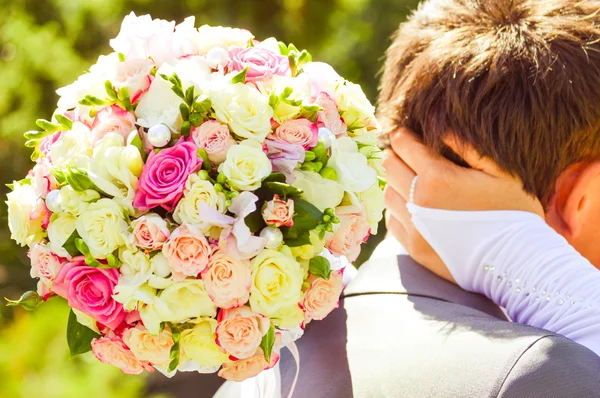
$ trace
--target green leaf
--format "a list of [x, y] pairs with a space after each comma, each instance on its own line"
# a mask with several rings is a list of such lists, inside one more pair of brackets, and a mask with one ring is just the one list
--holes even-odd
[[281, 55], [286, 56], [288, 55], [289, 49], [288, 51], [288, 46], [284, 43], [280, 41], [279, 40], [278, 45]]
[[204, 121], [205, 119], [201, 114], [197, 113], [193, 113], [189, 116], [189, 120], [192, 126], [197, 127], [201, 125]]
[[263, 183], [268, 182], [274, 182], [285, 183], [286, 179], [286, 178], [285, 174], [273, 172], [275, 173], [272, 173], [267, 177], [263, 180]]
[[300, 196], [303, 192], [302, 190], [287, 184], [281, 182], [271, 181], [263, 182], [263, 186], [272, 193], [278, 195], [283, 198], [287, 198], [288, 196], [295, 197]]
[[329, 279], [331, 270], [330, 263], [328, 259], [322, 256], [316, 256], [310, 260], [309, 265], [309, 270], [312, 275], [325, 279]]
[[122, 107], [126, 110], [130, 112], [134, 112], [134, 111], [129, 94], [129, 91], [127, 87], [120, 87], [118, 91], [118, 96], [121, 102]]
[[[56, 124], [44, 119], [39, 119], [36, 121], [36, 125], [48, 133], [52, 133], [63, 130], [63, 126]], [[27, 136], [24, 138], [35, 138], [33, 137], [27, 137]]]
[[244, 221], [252, 233], [256, 233], [266, 227], [266, 224], [263, 218], [261, 208], [259, 208], [245, 217]]
[[78, 322], [75, 314], [72, 309], [69, 315], [67, 329], [67, 341], [70, 351], [71, 357], [91, 351], [91, 343], [93, 339], [101, 337], [101, 336], [89, 328], [83, 325]]
[[171, 331], [174, 344], [171, 348], [170, 353], [170, 358], [171, 360], [168, 368], [168, 372], [174, 371], [177, 367], [180, 361], [180, 331], [179, 329], [170, 324]]
[[27, 291], [17, 300], [12, 300], [5, 298], [7, 302], [7, 306], [11, 307], [20, 306], [29, 311], [32, 311], [38, 308], [39, 305], [43, 302], [43, 298], [36, 292], [32, 291]]
[[79, 238], [76, 238], [74, 242], [75, 244], [75, 246], [79, 252], [86, 256], [91, 256], [90, 250], [89, 248], [83, 239]]
[[68, 254], [74, 257], [79, 256], [80, 252], [77, 247], [76, 242], [76, 241], [80, 239], [80, 237], [76, 229], [73, 232], [67, 240], [63, 245], [62, 247], [66, 250]]
[[271, 324], [271, 326], [268, 331], [263, 337], [260, 346], [264, 353], [265, 359], [270, 364], [272, 351], [274, 345], [275, 339], [275, 331], [273, 326]]
[[191, 107], [194, 102], [194, 92], [195, 88], [192, 84], [186, 91], [185, 96], [186, 103]]
[[242, 70], [242, 71], [235, 75], [232, 79], [232, 83], [234, 84], [239, 83], [243, 83], [243, 85], [246, 81], [246, 76], [248, 71], [248, 67], [247, 67]]
[[66, 129], [64, 130], [69, 130], [72, 128], [73, 124], [72, 120], [71, 120], [63, 115], [61, 114], [57, 114], [54, 116], [59, 123]]
[[185, 103], [181, 103], [179, 106], [181, 116], [182, 116], [183, 121], [188, 121], [190, 116], [190, 112], [189, 108]]
[[126, 58], [126, 56], [122, 53], [119, 52], [118, 54], [118, 58], [120, 62], [124, 62]]
[[209, 159], [208, 154], [204, 148], [200, 147], [199, 147], [197, 151], [197, 156], [202, 159], [202, 169], [203, 169], [210, 172], [212, 169], [212, 167]]
[[298, 247], [311, 244], [309, 232], [304, 232], [303, 235], [296, 237], [290, 237], [286, 236], [284, 239], [285, 244], [290, 247]]
[[311, 230], [315, 228], [321, 221], [323, 217], [323, 213], [316, 207], [312, 204], [300, 198], [294, 198], [294, 206], [295, 214], [293, 220], [295, 225], [291, 228], [295, 228], [301, 230]]
[[108, 79], [105, 83], [105, 89], [109, 98], [110, 98], [114, 101], [118, 101], [118, 95], [111, 81], [109, 80]]
[[10, 184], [5, 184], [5, 187], [6, 185], [9, 189], [14, 190], [14, 184], [12, 183], [8, 183]]
[[183, 136], [187, 138], [188, 137], [189, 137], [191, 129], [191, 124], [189, 121], [185, 121], [182, 125], [180, 131], [182, 135]]
[[209, 113], [212, 107], [212, 103], [210, 99], [205, 95], [201, 95], [196, 98], [196, 99], [193, 104], [193, 109], [197, 112], [201, 114], [204, 114]]

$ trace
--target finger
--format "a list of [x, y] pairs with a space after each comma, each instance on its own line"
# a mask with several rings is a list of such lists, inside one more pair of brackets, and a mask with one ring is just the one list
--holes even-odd
[[444, 143], [455, 153], [463, 159], [471, 168], [482, 171], [487, 174], [492, 176], [505, 178], [509, 175], [497, 165], [498, 164], [488, 157], [481, 156], [477, 150], [470, 144], [457, 141], [454, 136], [449, 136], [443, 139]]
[[386, 171], [387, 182], [388, 186], [391, 186], [406, 199], [408, 198], [412, 181], [416, 174], [415, 174], [413, 170], [396, 155], [393, 151], [389, 149], [385, 151], [385, 158], [383, 162], [383, 166]]
[[391, 141], [391, 146], [394, 151], [417, 175], [422, 173], [433, 164], [444, 160], [434, 153], [431, 149], [424, 145], [420, 139], [410, 130], [405, 128], [401, 128], [396, 132], [392, 134]]
[[405, 229], [408, 229], [408, 226], [412, 224], [412, 220], [411, 215], [408, 210], [406, 206], [406, 199], [400, 194], [392, 187], [388, 184], [384, 191], [384, 200], [385, 206], [388, 212], [392, 214], [396, 219], [405, 225]]
[[402, 223], [397, 220], [393, 215], [387, 213], [386, 218], [386, 226], [387, 230], [395, 239], [399, 241], [405, 250], [407, 250], [408, 244], [408, 235]]

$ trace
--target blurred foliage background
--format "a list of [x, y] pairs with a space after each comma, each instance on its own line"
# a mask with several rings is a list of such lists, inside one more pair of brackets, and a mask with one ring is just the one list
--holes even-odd
[[[34, 129], [36, 118], [50, 118], [56, 105], [55, 89], [70, 83], [94, 63], [98, 55], [110, 52], [108, 41], [118, 33], [122, 18], [133, 10], [139, 15], [148, 13], [157, 18], [181, 21], [190, 14], [196, 17], [196, 26], [203, 24], [231, 26], [250, 29], [259, 40], [272, 36], [310, 51], [314, 59], [330, 63], [344, 77], [362, 85], [372, 102], [376, 99], [378, 74], [390, 36], [419, 0], [112, 0], [0, 0], [0, 195], [3, 199], [7, 192], [6, 183], [22, 179], [30, 167], [29, 152], [23, 145], [23, 132]], [[19, 310], [11, 311], [0, 303], [0, 398], [38, 396], [46, 398], [95, 397], [145, 397], [143, 378], [123, 375], [118, 371], [95, 361], [88, 356], [70, 359], [64, 336], [68, 312], [65, 304], [57, 300], [42, 306], [34, 315]], [[24, 291], [34, 289], [36, 282], [29, 277], [29, 266], [25, 251], [10, 240], [6, 217], [6, 207], [3, 203], [0, 207], [0, 296], [16, 298]], [[368, 243], [372, 248], [382, 236], [383, 232]], [[359, 261], [364, 261], [371, 252], [368, 247]]]

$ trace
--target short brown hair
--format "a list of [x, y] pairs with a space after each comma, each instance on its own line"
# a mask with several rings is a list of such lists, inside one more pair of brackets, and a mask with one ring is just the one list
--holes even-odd
[[427, 144], [442, 153], [445, 149], [442, 140], [449, 133], [455, 135], [458, 141], [470, 143], [484, 156], [490, 157], [505, 170], [522, 178], [525, 189], [546, 203], [553, 196], [556, 180], [565, 169], [576, 162], [597, 159], [600, 154], [600, 1], [554, 0], [428, 0], [398, 30], [387, 53], [379, 100], [379, 115], [386, 135], [402, 126], [410, 128], [422, 136]]

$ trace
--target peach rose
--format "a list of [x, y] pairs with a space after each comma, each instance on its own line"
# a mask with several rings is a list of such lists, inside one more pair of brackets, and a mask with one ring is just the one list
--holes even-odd
[[40, 278], [41, 281], [50, 287], [62, 267], [63, 261], [59, 256], [52, 252], [47, 245], [38, 243], [31, 248], [29, 255], [31, 262], [31, 267], [30, 274], [32, 278]]
[[140, 374], [145, 370], [154, 371], [150, 364], [139, 360], [135, 357], [133, 353], [123, 342], [123, 341], [115, 337], [108, 337], [106, 336], [92, 340], [91, 345], [92, 351], [96, 358], [102, 362], [119, 368], [126, 374]]
[[294, 207], [294, 202], [291, 198], [286, 201], [281, 200], [277, 194], [275, 194], [273, 200], [266, 202], [262, 212], [263, 218], [266, 223], [271, 226], [280, 227], [285, 226], [290, 227], [293, 225]]
[[170, 239], [164, 245], [162, 250], [163, 254], [168, 260], [172, 270], [172, 277], [174, 281], [182, 281], [188, 276], [196, 277], [205, 269], [208, 264], [210, 255], [212, 250], [205, 236], [196, 228], [186, 224], [181, 224], [171, 235]]
[[309, 278], [310, 285], [309, 289], [305, 292], [302, 300], [300, 304], [305, 313], [305, 321], [316, 320], [322, 320], [332, 311], [339, 306], [339, 298], [344, 287], [343, 282], [343, 269], [335, 271], [332, 271], [329, 279], [318, 278], [313, 276]]
[[227, 310], [222, 310], [219, 314], [218, 319], [219, 323], [216, 329], [217, 344], [221, 347], [222, 351], [228, 353], [232, 356], [239, 359], [246, 359], [252, 357], [261, 343], [263, 337], [268, 331], [270, 327], [270, 323], [269, 319], [259, 314], [254, 313], [249, 307], [245, 306]]
[[226, 309], [240, 306], [247, 302], [249, 298], [249, 291], [252, 283], [251, 272], [251, 266], [249, 260], [240, 260], [228, 255], [223, 249], [218, 249], [212, 254], [207, 267], [202, 274], [202, 278], [205, 284], [206, 291], [213, 302], [221, 308]]
[[274, 134], [270, 138], [276, 141], [282, 142], [295, 145], [299, 145], [303, 147], [307, 150], [317, 145], [318, 141], [318, 129], [317, 124], [310, 121], [310, 120], [303, 118], [295, 119], [285, 121], [276, 129]]
[[170, 237], [170, 232], [166, 222], [162, 217], [154, 213], [149, 213], [131, 222], [132, 232], [132, 244], [146, 250], [156, 250], [161, 249], [163, 245]]
[[220, 165], [226, 158], [227, 151], [235, 142], [230, 134], [229, 127], [214, 120], [210, 120], [197, 127], [192, 130], [190, 135], [195, 144], [200, 148], [204, 148], [208, 155], [210, 162], [214, 165]]
[[355, 207], [349, 206], [336, 208], [336, 214], [340, 220], [339, 226], [333, 235], [327, 238], [327, 246], [330, 251], [336, 255], [343, 255], [351, 262], [355, 261], [361, 250], [361, 244], [368, 239], [370, 232], [370, 227], [364, 209], [357, 213]]
[[317, 104], [323, 108], [323, 110], [319, 111], [317, 115], [317, 122], [319, 127], [323, 127], [329, 129], [336, 137], [347, 136], [347, 127], [339, 112], [338, 107], [334, 99], [328, 94], [322, 91], [317, 98]]
[[269, 369], [275, 366], [279, 360], [280, 356], [279, 352], [274, 347], [271, 357], [270, 364], [265, 360], [263, 352], [261, 348], [258, 348], [255, 354], [249, 358], [225, 363], [223, 364], [221, 369], [218, 373], [219, 376], [225, 379], [240, 382], [257, 375], [262, 371]]
[[123, 333], [123, 341], [130, 349], [137, 359], [156, 365], [163, 367], [167, 366], [170, 362], [170, 352], [171, 348], [174, 344], [171, 331], [169, 327], [165, 327], [158, 335], [153, 335], [142, 325], [138, 323], [137, 327], [128, 329]]

